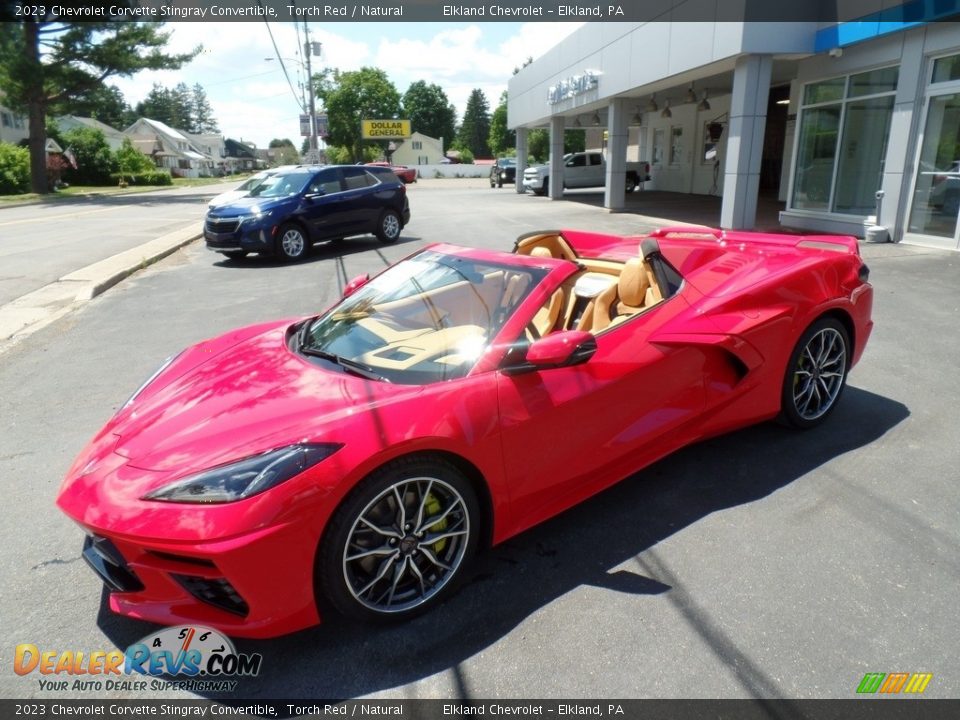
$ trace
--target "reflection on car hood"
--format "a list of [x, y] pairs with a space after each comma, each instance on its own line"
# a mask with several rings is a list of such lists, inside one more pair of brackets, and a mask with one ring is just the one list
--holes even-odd
[[224, 205], [212, 208], [209, 214], [214, 217], [233, 217], [252, 214], [255, 210], [265, 211], [269, 210], [290, 199], [290, 196], [284, 197], [260, 197], [248, 195], [244, 192], [244, 196], [238, 198]]
[[132, 406], [133, 411], [111, 430], [120, 438], [114, 451], [130, 459], [130, 465], [148, 470], [192, 472], [297, 442], [344, 442], [358, 415], [375, 410], [379, 405], [419, 393], [418, 387], [392, 385], [324, 369], [287, 349], [285, 327], [281, 327], [250, 339], [216, 355]]

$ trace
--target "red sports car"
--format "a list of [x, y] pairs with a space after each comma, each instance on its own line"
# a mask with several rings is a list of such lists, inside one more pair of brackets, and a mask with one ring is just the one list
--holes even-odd
[[431, 245], [375, 276], [351, 281], [341, 301], [319, 316], [246, 327], [195, 346], [170, 359], [130, 398], [75, 461], [62, 486], [57, 504], [87, 531], [83, 555], [111, 590], [110, 607], [119, 613], [164, 624], [203, 623], [232, 635], [266, 637], [318, 624], [321, 607], [364, 619], [404, 618], [435, 604], [450, 592], [479, 548], [505, 539], [568, 508], [687, 443], [779, 416], [800, 429], [818, 424], [831, 412], [871, 333], [872, 289], [854, 237], [784, 236], [670, 227], [646, 237], [619, 237], [572, 231], [534, 233], [520, 238], [513, 253]]
[[417, 173], [416, 169], [401, 165], [396, 165], [386, 162], [372, 162], [366, 164], [373, 166], [386, 167], [390, 168], [401, 181], [406, 184], [415, 183], [417, 179]]

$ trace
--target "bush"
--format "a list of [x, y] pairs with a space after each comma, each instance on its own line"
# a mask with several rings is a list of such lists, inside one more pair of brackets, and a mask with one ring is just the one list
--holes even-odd
[[24, 193], [30, 191], [30, 162], [28, 150], [16, 146], [8, 143], [0, 142], [0, 195]]
[[169, 172], [158, 170], [150, 170], [150, 171], [134, 173], [112, 173], [110, 177], [116, 185], [122, 181], [126, 181], [129, 185], [172, 185], [172, 178]]
[[121, 146], [115, 153], [116, 167], [119, 172], [131, 175], [154, 172], [156, 167], [153, 161], [143, 153], [136, 149], [129, 137], [124, 137]]
[[102, 132], [91, 128], [75, 128], [63, 133], [63, 140], [76, 159], [77, 169], [72, 168], [65, 173], [67, 180], [74, 184], [101, 185], [110, 184], [111, 174], [117, 171], [115, 156], [111, 151]]

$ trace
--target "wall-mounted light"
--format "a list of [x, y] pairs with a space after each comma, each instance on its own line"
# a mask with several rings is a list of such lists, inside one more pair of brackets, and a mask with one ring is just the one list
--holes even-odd
[[595, 112], [592, 119], [592, 124], [595, 126], [599, 126], [601, 123], [601, 119], [598, 112]]
[[655, 99], [655, 93], [651, 95], [651, 96], [647, 103], [645, 108], [647, 112], [656, 112], [659, 108], [657, 103]]
[[696, 96], [693, 83], [691, 83], [687, 91], [685, 99], [685, 103], [691, 104], [696, 102]]
[[639, 105], [638, 105], [632, 119], [632, 124], [637, 126], [642, 125], [642, 116]]
[[670, 106], [669, 100], [666, 100], [664, 108], [661, 113], [661, 118], [672, 118], [672, 112]]
[[573, 125], [574, 127], [578, 128], [582, 127], [582, 124], [579, 116], [576, 116]]
[[706, 111], [711, 109], [711, 106], [707, 98], [707, 91], [704, 89], [702, 98], [700, 102], [697, 106], [697, 109], [701, 111]]

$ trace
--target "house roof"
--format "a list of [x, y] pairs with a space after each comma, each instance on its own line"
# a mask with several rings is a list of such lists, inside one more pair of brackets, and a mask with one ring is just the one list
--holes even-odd
[[101, 131], [104, 135], [117, 137], [122, 136], [122, 132], [111, 126], [96, 119], [72, 115], [65, 115], [54, 119], [59, 123], [65, 120], [71, 120], [87, 127]]

